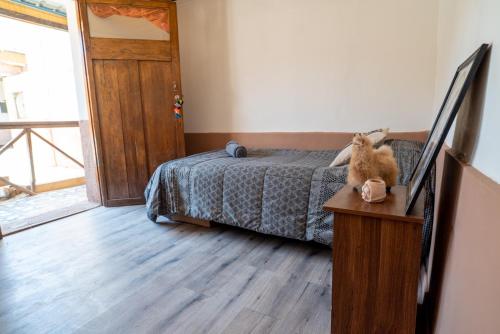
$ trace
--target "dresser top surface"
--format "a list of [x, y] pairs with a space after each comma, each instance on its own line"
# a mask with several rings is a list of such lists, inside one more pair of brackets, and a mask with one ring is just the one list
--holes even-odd
[[391, 192], [387, 194], [385, 201], [381, 203], [370, 203], [366, 202], [361, 198], [361, 194], [351, 186], [346, 185], [323, 205], [323, 209], [329, 211], [334, 212], [385, 219], [424, 224], [424, 205], [423, 194], [421, 193], [412, 211], [409, 215], [405, 214], [407, 187], [403, 186], [396, 186], [391, 188]]

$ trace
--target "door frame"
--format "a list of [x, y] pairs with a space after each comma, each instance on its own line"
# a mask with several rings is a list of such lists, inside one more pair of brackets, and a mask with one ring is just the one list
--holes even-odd
[[[97, 202], [105, 206], [115, 206], [121, 204], [115, 200], [111, 204], [107, 200], [107, 187], [104, 170], [104, 162], [102, 148], [101, 132], [98, 112], [97, 95], [95, 88], [95, 78], [94, 74], [90, 46], [91, 48], [91, 40], [87, 7], [88, 4], [98, 4], [125, 5], [137, 7], [162, 8], [168, 9], [169, 13], [170, 37], [172, 60], [172, 69], [173, 73], [178, 79], [178, 86], [182, 87], [180, 80], [179, 42], [178, 38], [177, 15], [176, 3], [169, 0], [75, 0], [77, 22], [83, 53], [84, 64], [86, 97], [88, 102], [87, 113], [89, 120], [88, 122], [81, 122], [82, 142], [85, 141], [84, 145], [84, 165], [86, 166], [87, 188], [87, 192], [90, 200]], [[183, 133], [183, 122], [176, 122], [176, 129], [179, 133]], [[184, 155], [184, 147], [183, 143], [178, 148]]]

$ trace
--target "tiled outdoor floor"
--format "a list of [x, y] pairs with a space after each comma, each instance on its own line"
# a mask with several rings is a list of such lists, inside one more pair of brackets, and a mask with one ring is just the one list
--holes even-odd
[[76, 210], [82, 211], [82, 210], [96, 205], [88, 202], [87, 199], [85, 185], [43, 193], [33, 196], [20, 195], [15, 198], [4, 201], [0, 201], [0, 225], [4, 234], [33, 225], [39, 224], [45, 221], [55, 219], [59, 215], [64, 215]]

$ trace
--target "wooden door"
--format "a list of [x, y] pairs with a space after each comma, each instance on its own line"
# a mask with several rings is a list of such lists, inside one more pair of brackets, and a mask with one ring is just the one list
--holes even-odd
[[[105, 206], [114, 206], [144, 203], [143, 192], [150, 176], [160, 164], [184, 155], [183, 118], [177, 119], [173, 111], [174, 96], [181, 94], [180, 83], [176, 13], [175, 3], [152, 1], [133, 1], [133, 6], [157, 7], [167, 11], [169, 15], [170, 36], [169, 40], [156, 40], [94, 37], [90, 34], [87, 4], [100, 3], [93, 0], [81, 0], [79, 7], [86, 58], [92, 129], [95, 137], [98, 164], [97, 171], [102, 199]], [[122, 5], [128, 1], [116, 0], [117, 4]], [[100, 0], [106, 4], [114, 1]]]

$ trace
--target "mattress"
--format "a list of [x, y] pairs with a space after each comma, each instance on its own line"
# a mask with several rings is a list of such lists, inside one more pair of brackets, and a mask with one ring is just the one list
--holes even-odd
[[[231, 225], [267, 234], [296, 239], [316, 242], [331, 246], [334, 229], [334, 215], [322, 209], [323, 204], [346, 184], [348, 166], [328, 167], [340, 151], [334, 150], [308, 151], [276, 149], [249, 149], [247, 158], [230, 158], [224, 150], [202, 153], [167, 162], [159, 166], [151, 178], [145, 191], [147, 213], [150, 220], [155, 221], [159, 216], [180, 215]], [[400, 169], [399, 184], [406, 186], [420, 154], [423, 144], [419, 142], [396, 140], [391, 140], [386, 142], [393, 150]], [[425, 221], [422, 240], [424, 258], [428, 254], [433, 221], [434, 191], [434, 172], [425, 183]]]

